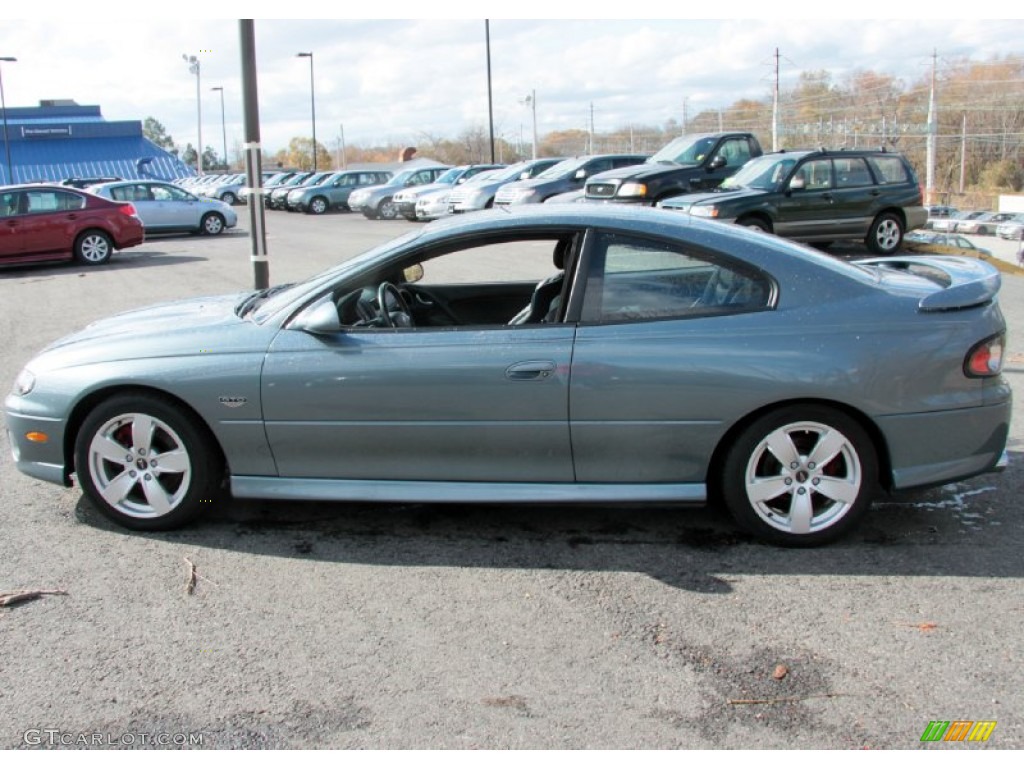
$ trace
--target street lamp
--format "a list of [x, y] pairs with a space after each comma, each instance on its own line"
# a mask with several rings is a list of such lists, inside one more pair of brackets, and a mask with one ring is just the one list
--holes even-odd
[[317, 172], [317, 153], [316, 136], [315, 103], [314, 78], [314, 56], [313, 52], [298, 52], [295, 57], [305, 58], [309, 58], [310, 68], [311, 113], [312, 131], [312, 149], [313, 163], [312, 168], [313, 172]]
[[219, 91], [220, 95], [222, 116], [223, 155], [225, 168], [226, 171], [229, 165], [228, 161], [226, 139], [226, 127], [224, 101], [224, 91], [223, 87], [212, 87], [210, 91]]
[[182, 54], [182, 59], [189, 64], [189, 71], [196, 76], [197, 121], [198, 135], [197, 166], [197, 171], [199, 175], [203, 175], [203, 160], [201, 104], [200, 91], [200, 62], [197, 56]]
[[[14, 184], [11, 159], [5, 99], [3, 92], [2, 73], [2, 67], [0, 67], [0, 107], [3, 113], [3, 132], [6, 156], [7, 176], [7, 184]], [[7, 62], [12, 63], [18, 60], [14, 57], [6, 57], [0, 57], [0, 62]]]
[[536, 110], [536, 94], [535, 90], [532, 90], [530, 95], [526, 96], [521, 103], [525, 104], [531, 107], [532, 111], [532, 126], [533, 130], [532, 141], [532, 159], [537, 160], [537, 133]]

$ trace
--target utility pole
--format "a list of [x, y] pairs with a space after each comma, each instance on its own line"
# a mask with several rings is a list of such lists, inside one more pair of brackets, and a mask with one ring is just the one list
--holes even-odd
[[926, 158], [926, 195], [925, 204], [934, 204], [934, 176], [935, 168], [936, 136], [937, 130], [935, 113], [936, 109], [936, 90], [935, 83], [936, 73], [937, 51], [934, 51], [927, 121]]
[[966, 154], [966, 129], [967, 115], [965, 111], [962, 120], [961, 154], [960, 170], [959, 193], [963, 194], [965, 190], [965, 176]]
[[772, 151], [776, 152], [779, 148], [779, 49], [775, 48], [775, 74], [773, 90], [772, 109]]
[[594, 154], [594, 110], [593, 101], [590, 104], [589, 139], [589, 154]]
[[339, 166], [343, 169], [347, 169], [346, 147], [343, 122], [340, 126], [341, 162]]
[[488, 100], [489, 122], [490, 156], [490, 163], [495, 164], [495, 147], [494, 130], [493, 109], [492, 86], [491, 61], [490, 48], [489, 19], [485, 19], [486, 56], [487, 62], [487, 84]]

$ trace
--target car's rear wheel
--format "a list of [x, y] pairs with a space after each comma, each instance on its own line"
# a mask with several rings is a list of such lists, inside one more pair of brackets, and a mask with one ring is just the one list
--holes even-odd
[[107, 262], [111, 257], [113, 250], [113, 243], [109, 235], [99, 230], [88, 230], [77, 237], [74, 246], [74, 257], [80, 262], [90, 265], [98, 265]]
[[122, 526], [138, 530], [164, 530], [176, 527], [193, 518], [217, 493], [222, 464], [205, 430], [196, 420], [170, 401], [154, 395], [133, 394], [115, 396], [96, 407], [86, 418], [77, 436], [75, 448], [75, 470], [83, 490], [101, 513]]
[[230, 205], [235, 205], [237, 201], [237, 198], [235, 194], [231, 192], [225, 192], [220, 198], [225, 204]]
[[310, 202], [308, 208], [309, 212], [317, 215], [324, 214], [328, 208], [328, 204], [326, 199], [322, 197], [315, 197]]
[[376, 212], [377, 218], [385, 220], [392, 220], [396, 218], [398, 214], [398, 210], [391, 198], [386, 198], [378, 204]]
[[891, 255], [899, 249], [903, 238], [903, 223], [897, 215], [890, 213], [883, 213], [878, 216], [872, 224], [865, 242], [869, 250], [878, 255]]
[[729, 510], [739, 525], [762, 539], [788, 546], [815, 546], [834, 540], [850, 529], [870, 506], [877, 486], [878, 473], [876, 451], [866, 431], [850, 416], [826, 406], [808, 404], [788, 406], [762, 416], [744, 430], [727, 454], [721, 470], [721, 494]]
[[737, 222], [738, 225], [763, 232], [770, 233], [773, 231], [770, 222], [760, 217], [754, 216], [742, 217]]
[[205, 235], [217, 235], [222, 233], [225, 228], [225, 220], [220, 214], [214, 213], [208, 213], [201, 219], [201, 232]]

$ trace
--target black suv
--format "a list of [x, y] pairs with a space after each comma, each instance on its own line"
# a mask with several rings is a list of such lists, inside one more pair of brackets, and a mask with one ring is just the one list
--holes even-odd
[[836, 239], [864, 239], [869, 249], [876, 254], [889, 255], [898, 250], [905, 232], [923, 226], [927, 219], [920, 187], [913, 169], [902, 155], [882, 150], [822, 150], [774, 152], [752, 160], [714, 192], [679, 196], [661, 202], [659, 207], [687, 212], [694, 216], [747, 226], [795, 240], [825, 245]]
[[594, 175], [588, 179], [585, 188], [587, 202], [610, 202], [652, 205], [668, 197], [718, 187], [723, 180], [737, 172], [747, 161], [762, 154], [758, 140], [751, 134], [742, 131], [710, 134], [690, 134], [676, 138], [642, 164]]

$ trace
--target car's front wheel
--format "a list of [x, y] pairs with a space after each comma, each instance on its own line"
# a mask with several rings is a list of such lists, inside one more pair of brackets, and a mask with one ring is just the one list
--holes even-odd
[[850, 529], [870, 506], [877, 486], [878, 468], [875, 448], [870, 438], [857, 421], [840, 411], [821, 405], [808, 404], [784, 407], [760, 417], [744, 430], [727, 454], [721, 469], [721, 494], [729, 510], [739, 525], [762, 539], [788, 546], [815, 546], [834, 540]]
[[886, 256], [895, 253], [901, 245], [903, 237], [903, 223], [899, 217], [891, 213], [879, 214], [872, 224], [865, 242], [869, 250], [876, 254]]
[[79, 235], [74, 244], [74, 255], [77, 260], [88, 265], [98, 265], [107, 262], [111, 257], [113, 250], [113, 242], [107, 234], [98, 230], [90, 230]]
[[77, 436], [75, 447], [75, 471], [84, 492], [105, 516], [127, 528], [151, 531], [172, 529], [190, 520], [212, 501], [217, 491], [221, 473], [221, 462], [204, 428], [173, 402], [154, 394], [118, 395], [102, 403], [87, 416]]
[[223, 217], [216, 213], [208, 213], [201, 219], [201, 232], [205, 235], [217, 235], [222, 233], [225, 228], [225, 221]]
[[377, 218], [385, 220], [394, 220], [398, 215], [398, 210], [391, 198], [386, 198], [377, 205]]
[[308, 209], [310, 213], [318, 215], [323, 214], [328, 210], [328, 204], [326, 199], [322, 197], [315, 197], [309, 202]]
[[772, 226], [770, 222], [765, 219], [758, 216], [748, 216], [740, 219], [736, 222], [738, 225], [766, 233], [772, 233]]

